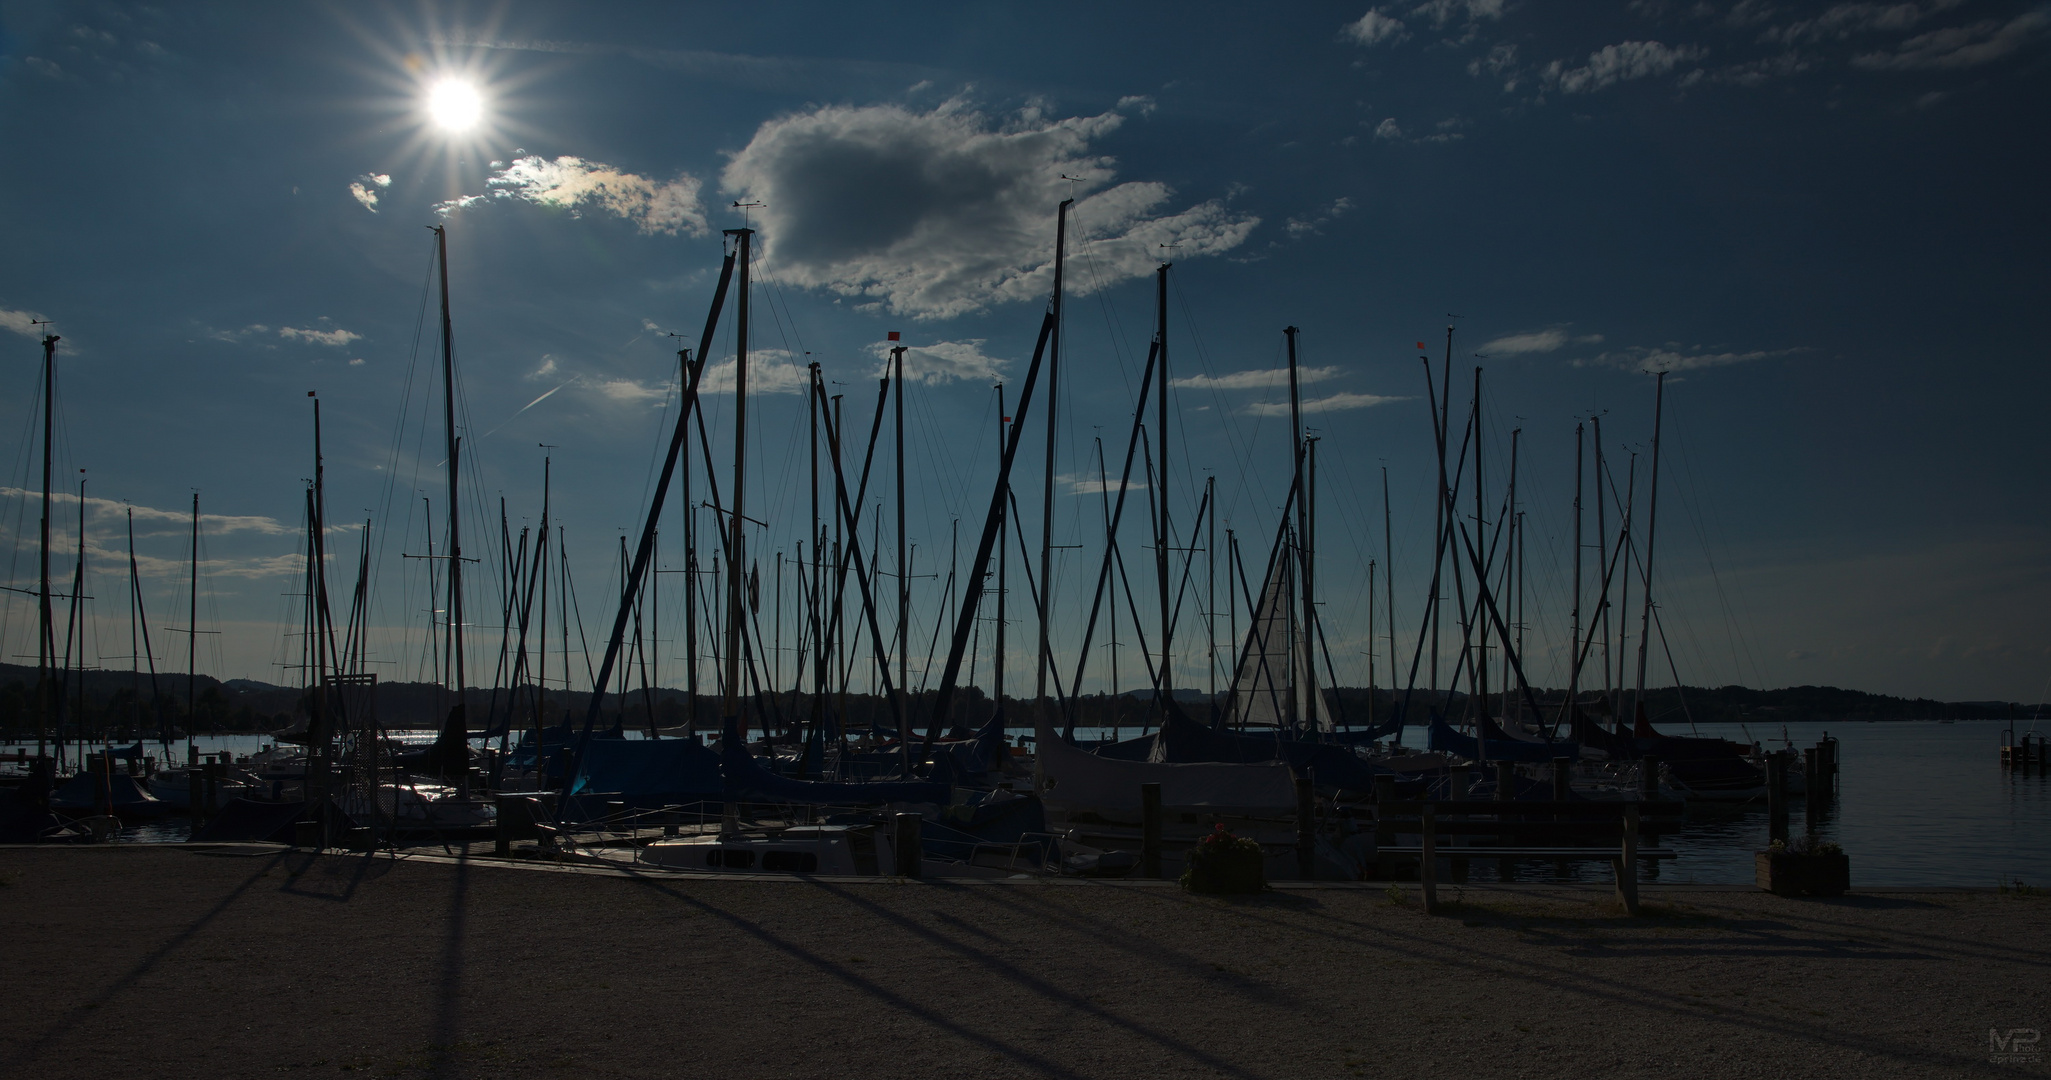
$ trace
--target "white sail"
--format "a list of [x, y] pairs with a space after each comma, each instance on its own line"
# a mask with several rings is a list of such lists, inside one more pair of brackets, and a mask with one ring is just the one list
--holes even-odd
[[1232, 728], [1301, 726], [1313, 722], [1318, 730], [1329, 731], [1335, 727], [1322, 694], [1307, 695], [1302, 685], [1305, 666], [1312, 658], [1312, 643], [1298, 616], [1300, 597], [1295, 585], [1294, 565], [1299, 553], [1292, 541], [1293, 535], [1285, 529], [1283, 543], [1269, 570], [1239, 654], [1226, 713], [1226, 724]]

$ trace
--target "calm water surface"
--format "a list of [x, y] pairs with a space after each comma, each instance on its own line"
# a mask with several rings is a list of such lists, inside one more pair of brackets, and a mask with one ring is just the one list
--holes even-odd
[[[2051, 780], [2041, 771], [2026, 774], [2002, 769], [1998, 756], [2007, 722], [1976, 721], [1951, 724], [1909, 722], [1789, 724], [1785, 730], [1797, 748], [1814, 745], [1826, 732], [1840, 739], [1840, 794], [1813, 824], [1803, 822], [1803, 799], [1791, 799], [1791, 829], [1798, 834], [1806, 828], [1841, 844], [1851, 857], [1853, 886], [1992, 886], [2020, 881], [2035, 886], [2051, 885]], [[1683, 826], [1660, 837], [1680, 858], [1643, 870], [1646, 881], [1740, 883], [1754, 880], [1753, 853], [1767, 845], [1768, 816], [1763, 803], [1741, 808], [1700, 808]], [[175, 816], [120, 831], [124, 842], [178, 842], [189, 836], [188, 819]], [[254, 753], [269, 741], [261, 736], [200, 736], [199, 752]], [[1514, 863], [1514, 879], [1545, 880], [1560, 876], [1551, 863]], [[1564, 876], [1575, 880], [1607, 877], [1607, 867], [1589, 862], [1571, 867]], [[1497, 860], [1474, 860], [1471, 880], [1496, 880]], [[1780, 729], [1753, 725], [1749, 733], [1778, 747]], [[1701, 732], [1743, 738], [1732, 726], [1714, 725]], [[1099, 733], [1079, 730], [1085, 739]], [[2051, 723], [2038, 730], [2051, 735]]]

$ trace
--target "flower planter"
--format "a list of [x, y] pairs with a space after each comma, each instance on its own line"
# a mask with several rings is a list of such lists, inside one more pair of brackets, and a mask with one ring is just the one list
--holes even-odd
[[1188, 892], [1217, 895], [1261, 893], [1266, 887], [1264, 868], [1265, 855], [1258, 842], [1224, 833], [1221, 827], [1218, 833], [1203, 839], [1188, 853], [1185, 870], [1179, 881]]
[[1849, 859], [1847, 854], [1809, 854], [1786, 852], [1762, 851], [1755, 854], [1756, 880], [1760, 887], [1781, 896], [1841, 896], [1849, 889]]

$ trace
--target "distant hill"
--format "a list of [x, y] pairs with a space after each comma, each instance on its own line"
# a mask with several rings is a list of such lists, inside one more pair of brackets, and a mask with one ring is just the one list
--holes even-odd
[[[2046, 710], [2046, 705], [1996, 701], [1940, 702], [1813, 685], [1759, 690], [1736, 686], [1663, 688], [1648, 690], [1648, 710], [1655, 723], [1767, 723], [1821, 721], [2024, 718]], [[288, 726], [303, 714], [302, 691], [250, 679], [221, 680], [202, 675], [190, 680], [199, 730], [265, 732]], [[145, 730], [155, 730], [158, 713], [148, 705], [150, 677], [125, 671], [87, 671], [81, 676], [87, 728], [128, 729], [139, 717]], [[453, 702], [448, 691], [435, 683], [380, 683], [376, 703], [379, 722], [389, 728], [439, 728]], [[657, 726], [671, 730], [687, 723], [686, 694], [678, 688], [661, 688], [608, 699], [602, 722], [644, 729], [652, 700]], [[34, 667], [0, 663], [0, 737], [33, 735], [28, 693], [37, 676]], [[1077, 704], [1079, 724], [1136, 726], [1149, 720], [1151, 690], [1122, 692], [1114, 704], [1106, 695], [1084, 695]], [[830, 700], [843, 703], [849, 726], [894, 725], [894, 710], [886, 698], [853, 692]], [[811, 713], [810, 697], [785, 693], [748, 709], [750, 726], [760, 726], [765, 712], [778, 727]], [[188, 681], [184, 674], [159, 674], [156, 684], [164, 715], [180, 730], [186, 725]], [[550, 723], [583, 720], [590, 701], [589, 693], [549, 691], [545, 712]], [[510, 704], [507, 692], [471, 688], [469, 726], [479, 729]], [[987, 714], [989, 700], [980, 690], [965, 687], [957, 694], [958, 720], [968, 724]], [[1370, 714], [1368, 690], [1350, 686], [1337, 692], [1350, 723], [1365, 723]], [[717, 726], [722, 702], [710, 693], [700, 693], [697, 716], [700, 728]], [[1386, 719], [1401, 698], [1401, 691], [1376, 690], [1371, 715]], [[1177, 688], [1174, 697], [1199, 716], [1210, 695], [1196, 688]], [[1542, 711], [1556, 713], [1565, 694], [1559, 689], [1533, 691]], [[910, 694], [909, 707], [915, 723], [924, 724], [931, 692]], [[1451, 693], [1443, 707], [1456, 715], [1465, 710], [1465, 694]], [[81, 684], [75, 681], [67, 692], [67, 713], [76, 714]], [[1420, 691], [1411, 706], [1421, 721], [1431, 695]], [[1593, 694], [1583, 694], [1584, 709], [1601, 712]], [[1012, 698], [1014, 715], [1023, 718], [1025, 699]], [[133, 688], [141, 686], [139, 707]]]

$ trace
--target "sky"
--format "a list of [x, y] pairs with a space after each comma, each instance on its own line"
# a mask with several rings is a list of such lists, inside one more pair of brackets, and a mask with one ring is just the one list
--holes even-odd
[[[331, 590], [346, 598], [368, 537], [372, 669], [389, 679], [430, 671], [426, 614], [447, 528], [433, 224], [447, 229], [473, 673], [496, 662], [502, 499], [508, 536], [540, 523], [544, 463], [585, 636], [599, 649], [616, 607], [622, 535], [638, 535], [677, 401], [678, 355], [702, 330], [729, 228], [754, 228], [747, 513], [772, 638], [776, 568], [808, 534], [806, 362], [840, 395], [851, 455], [867, 438], [890, 332], [903, 336], [914, 683], [988, 508], [996, 470], [999, 381], [1013, 412], [1053, 279], [1055, 205], [1072, 197], [1054, 455], [1052, 634], [1064, 682], [1072, 678], [1155, 315], [1156, 266], [1169, 261], [1169, 458], [1164, 482], [1139, 466], [1119, 540], [1149, 648], [1158, 648], [1147, 499], [1166, 491], [1186, 611], [1175, 625], [1175, 682], [1206, 689], [1209, 639], [1229, 654], [1228, 532], [1256, 591], [1292, 475], [1283, 327], [1298, 327], [1300, 400], [1318, 455], [1317, 599], [1340, 682], [1408, 674], [1429, 589], [1436, 460], [1425, 367], [1450, 355], [1456, 444], [1480, 378], [1485, 530], [1499, 528], [1515, 443], [1522, 582], [1500, 583], [1534, 683], [1564, 685], [1572, 624], [1577, 425], [1582, 428], [1584, 623], [1627, 495], [1653, 531], [1651, 684], [1827, 685], [1948, 699], [2044, 700], [2051, 680], [2051, 515], [2038, 436], [2045, 397], [2051, 6], [2000, 2], [1531, 4], [1489, 0], [1337, 5], [643, 5], [6, 3], [0, 5], [0, 175], [10, 255], [0, 269], [0, 516], [12, 589], [36, 588], [42, 335], [58, 343], [53, 590], [69, 596], [85, 482], [85, 662], [131, 666], [127, 510], [134, 510], [137, 578], [158, 666], [185, 670], [192, 496], [203, 513], [195, 661], [204, 673], [288, 683], [300, 678], [306, 484], [313, 473], [312, 390], [321, 401]], [[728, 308], [704, 380], [715, 477], [732, 480], [734, 319]], [[1016, 528], [1038, 546], [1047, 445], [1044, 383], [1019, 449]], [[895, 573], [897, 492], [887, 415], [861, 537]], [[683, 574], [664, 574], [654, 603], [656, 678], [681, 684]], [[1007, 686], [1031, 684], [1035, 630], [1013, 535]], [[1642, 583], [1612, 609], [1609, 665], [1636, 660]], [[1, 652], [34, 662], [33, 600], [8, 592]], [[1656, 371], [1666, 371], [1657, 516], [1648, 511]], [[681, 496], [672, 493], [658, 550], [662, 570], [683, 568]], [[1144, 682], [1129, 609], [1119, 610], [1119, 689]], [[1084, 689], [1109, 686], [1108, 625], [1098, 628]], [[1611, 470], [1598, 537], [1593, 417]], [[798, 572], [786, 569], [784, 641], [796, 637]], [[991, 623], [981, 623], [975, 681], [988, 685]], [[588, 683], [582, 642], [570, 642], [572, 684]]]

